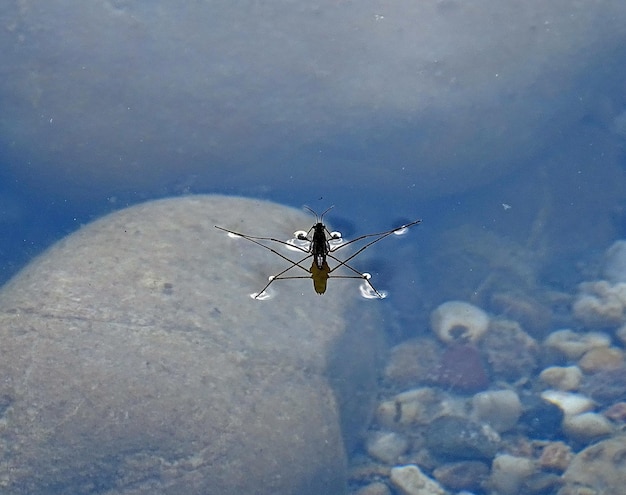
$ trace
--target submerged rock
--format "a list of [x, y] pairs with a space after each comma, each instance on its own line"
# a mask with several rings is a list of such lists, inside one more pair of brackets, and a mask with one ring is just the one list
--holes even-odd
[[540, 373], [539, 378], [541, 381], [562, 391], [567, 391], [579, 389], [583, 376], [581, 369], [576, 366], [551, 366], [546, 368]]
[[500, 379], [511, 382], [530, 378], [538, 365], [539, 349], [538, 343], [522, 329], [519, 324], [513, 321], [501, 319], [493, 320], [482, 344], [482, 348], [487, 357], [487, 361], [492, 371], [494, 379]]
[[600, 438], [609, 436], [615, 429], [608, 419], [599, 414], [590, 412], [580, 414], [571, 416], [566, 416], [563, 421], [563, 430], [568, 437], [573, 440], [582, 444], [587, 444]]
[[319, 1], [307, 3], [281, 1], [253, 2], [245, 9], [230, 1], [174, 3], [168, 2], [49, 0], [45, 2], [9, 1], [2, 12], [3, 77], [0, 83], [0, 100], [4, 102], [0, 147], [4, 169], [11, 167], [18, 181], [57, 197], [93, 199], [126, 191], [148, 194], [168, 188], [201, 190], [232, 187], [240, 190], [305, 192], [314, 184], [321, 187], [320, 177], [331, 177], [338, 191], [357, 180], [363, 194], [391, 194], [404, 200], [448, 195], [504, 176], [562, 137], [562, 131], [598, 109], [589, 84], [589, 71], [602, 61], [604, 84], [619, 83], [626, 13], [621, 0], [594, 2], [527, 0], [522, 5], [494, 0], [472, 2], [399, 0], [392, 3]]
[[512, 429], [516, 424], [522, 412], [522, 406], [518, 395], [512, 390], [491, 390], [476, 394], [472, 399], [472, 410], [473, 416], [477, 421], [486, 423], [498, 432], [503, 432]]
[[607, 406], [620, 401], [626, 401], [626, 367], [619, 367], [621, 368], [600, 371], [592, 375], [587, 376], [581, 387], [581, 391], [587, 394], [602, 406]]
[[445, 495], [445, 490], [435, 481], [427, 476], [415, 465], [408, 465], [395, 467], [391, 469], [390, 480], [401, 495]]
[[561, 434], [561, 426], [564, 415], [563, 410], [557, 405], [534, 395], [523, 397], [522, 401], [523, 411], [520, 422], [529, 437], [539, 439], [553, 439]]
[[347, 476], [344, 446], [351, 447], [369, 416], [378, 352], [384, 348], [374, 326], [376, 306], [363, 302], [356, 312], [357, 292], [329, 286], [327, 297], [315, 295], [308, 279], [276, 283], [276, 297], [268, 301], [253, 300], [248, 295], [262, 286], [267, 276], [285, 265], [279, 258], [241, 239], [233, 239], [213, 227], [217, 224], [251, 233], [287, 236], [311, 220], [298, 212], [264, 202], [214, 196], [192, 196], [138, 205], [102, 218], [58, 243], [15, 277], [0, 293], [0, 396], [5, 398], [0, 411], [0, 444], [4, 447], [0, 478], [2, 494], [106, 493], [112, 495], [208, 494], [345, 493]]
[[601, 441], [586, 448], [576, 455], [563, 475], [565, 485], [557, 494], [562, 495], [571, 495], [579, 493], [616, 494], [622, 493], [626, 484], [626, 471], [624, 467], [626, 462], [626, 435], [621, 435], [613, 438]]
[[460, 392], [469, 393], [483, 390], [488, 387], [490, 380], [480, 352], [477, 348], [469, 344], [462, 344], [460, 345], [454, 345], [444, 350], [436, 367], [430, 373], [428, 379], [432, 382], [445, 389], [450, 389]]
[[528, 480], [535, 471], [534, 463], [531, 459], [504, 454], [501, 454], [494, 458], [491, 470], [491, 475], [488, 482], [490, 488], [500, 495], [518, 495], [522, 486], [526, 480]]
[[618, 326], [626, 321], [626, 283], [620, 282], [613, 284], [604, 280], [599, 281], [581, 283], [579, 287], [579, 293], [573, 305], [572, 309], [575, 317], [585, 325], [590, 328], [596, 328], [613, 327]]
[[433, 476], [443, 485], [447, 488], [455, 490], [479, 490], [483, 481], [485, 480], [489, 473], [489, 467], [485, 463], [478, 461], [460, 461], [458, 462], [444, 464], [436, 468], [433, 472]]
[[429, 426], [425, 435], [426, 444], [429, 450], [435, 454], [455, 459], [480, 460], [489, 460], [494, 456], [500, 446], [500, 438], [497, 432], [487, 425], [477, 423], [461, 417], [446, 416], [434, 420]]
[[591, 349], [609, 347], [611, 343], [611, 339], [609, 335], [601, 332], [589, 332], [581, 333], [575, 332], [569, 329], [555, 330], [545, 339], [544, 344], [548, 348], [557, 352], [566, 358], [572, 360], [579, 358]]
[[403, 435], [393, 432], [384, 432], [378, 431], [376, 432], [371, 432], [368, 437], [366, 443], [366, 449], [369, 455], [377, 460], [387, 464], [392, 464], [396, 462], [399, 456], [405, 453], [409, 446], [409, 440]]
[[431, 314], [431, 326], [434, 332], [441, 341], [450, 344], [455, 344], [474, 343], [481, 339], [486, 332], [489, 326], [489, 317], [485, 311], [469, 303], [462, 301], [448, 301], [438, 306]]

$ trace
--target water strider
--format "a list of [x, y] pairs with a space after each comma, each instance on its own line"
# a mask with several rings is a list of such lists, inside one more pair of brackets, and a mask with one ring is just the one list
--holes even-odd
[[[298, 231], [294, 233], [294, 238], [288, 241], [267, 237], [252, 236], [216, 226], [216, 228], [226, 232], [232, 236], [241, 237], [270, 251], [290, 263], [288, 267], [275, 275], [270, 276], [267, 284], [262, 288], [260, 292], [251, 294], [254, 299], [264, 300], [270, 297], [266, 291], [273, 282], [277, 280], [309, 278], [313, 280], [315, 291], [320, 295], [326, 292], [327, 282], [333, 272], [339, 268], [344, 267], [356, 275], [333, 275], [332, 278], [339, 278], [360, 279], [364, 281], [360, 288], [362, 295], [367, 298], [374, 298], [383, 299], [386, 294], [377, 290], [370, 281], [371, 275], [365, 272], [363, 274], [347, 263], [367, 248], [390, 235], [404, 233], [409, 227], [419, 224], [422, 220], [416, 220], [404, 225], [382, 232], [362, 235], [344, 243], [340, 232], [329, 232], [323, 222], [324, 215], [333, 207], [329, 207], [320, 215], [310, 208], [304, 207], [316, 216], [315, 224], [307, 231]], [[296, 262], [260, 241], [267, 241], [282, 244], [293, 250], [306, 253], [305, 257]], [[351, 244], [369, 238], [375, 238], [368, 242], [344, 260], [337, 258], [334, 254], [339, 250]], [[285, 274], [296, 267], [301, 268], [307, 275], [294, 276]], [[301, 264], [312, 257], [312, 262], [309, 269]], [[338, 263], [334, 268], [330, 268], [327, 257]]]

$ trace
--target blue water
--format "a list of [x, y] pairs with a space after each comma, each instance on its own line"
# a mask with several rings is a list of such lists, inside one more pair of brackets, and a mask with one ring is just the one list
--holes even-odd
[[[626, 122], [620, 128], [618, 116], [626, 120], [624, 52], [598, 42], [600, 53], [586, 66], [578, 69], [564, 84], [558, 66], [537, 81], [538, 98], [533, 98], [535, 85], [515, 85], [516, 74], [502, 74], [502, 86], [474, 86], [472, 60], [466, 63], [468, 82], [463, 82], [463, 73], [448, 75], [446, 61], [431, 60], [439, 44], [426, 50], [415, 74], [431, 74], [434, 88], [445, 85], [456, 99], [440, 104], [413, 105], [424, 111], [414, 116], [393, 98], [388, 108], [379, 102], [361, 101], [362, 109], [352, 114], [354, 102], [337, 109], [320, 96], [324, 108], [302, 106], [319, 119], [327, 117], [324, 132], [308, 139], [308, 132], [321, 130], [308, 124], [309, 114], [297, 105], [325, 85], [323, 54], [313, 53], [310, 60], [286, 60], [296, 68], [291, 72], [263, 73], [265, 59], [250, 69], [244, 56], [240, 67], [226, 56], [216, 66], [235, 86], [239, 78], [262, 81], [258, 89], [254, 83], [241, 106], [247, 108], [261, 98], [264, 105], [288, 110], [259, 114], [275, 125], [285, 114], [287, 122], [277, 143], [282, 146], [301, 132], [307, 137], [292, 148], [264, 151], [263, 140], [277, 131], [257, 132], [268, 123], [247, 120], [254, 112], [238, 117], [232, 103], [210, 98], [197, 102], [192, 81], [187, 88], [175, 77], [135, 103], [138, 109], [159, 120], [145, 132], [157, 134], [151, 143], [130, 147], [139, 159], [159, 159], [159, 136], [178, 143], [181, 149], [202, 149], [211, 110], [224, 117], [226, 131], [217, 137], [232, 136], [221, 155], [203, 155], [184, 172], [165, 174], [159, 186], [123, 188], [113, 180], [110, 187], [94, 187], [97, 193], [77, 194], [65, 186], [69, 174], [44, 178], [45, 187], [38, 187], [36, 177], [27, 177], [31, 156], [14, 148], [10, 138], [0, 137], [0, 287], [52, 244], [101, 216], [144, 201], [187, 194], [215, 193], [259, 198], [298, 208], [307, 205], [319, 212], [334, 204], [324, 220], [347, 239], [392, 228], [419, 218], [423, 221], [402, 238], [387, 238], [354, 260], [355, 268], [372, 273], [375, 286], [390, 293], [383, 303], [387, 336], [391, 345], [428, 331], [428, 315], [434, 306], [448, 299], [470, 299], [489, 310], [488, 294], [493, 291], [531, 293], [534, 288], [573, 295], [579, 282], [597, 277], [604, 252], [614, 240], [626, 238]], [[119, 100], [120, 112], [107, 119], [75, 112], [68, 131], [47, 115], [41, 117], [42, 135], [80, 146], [109, 163], [107, 144], [113, 145], [132, 131], [134, 102], [121, 87], [101, 83], [96, 70], [93, 81], [76, 68], [77, 87], [93, 82], [94, 99]], [[154, 73], [166, 80], [183, 67], [195, 76], [204, 45], [162, 56], [134, 26], [127, 55], [149, 72], [151, 56], [166, 70]], [[493, 160], [502, 164], [502, 172], [477, 151], [481, 145], [461, 140], [466, 146], [451, 150], [445, 125], [456, 122], [456, 109], [467, 125], [478, 124], [501, 104], [511, 112], [497, 120], [502, 127], [477, 130], [478, 137], [486, 133], [497, 151], [512, 149]], [[376, 71], [383, 49], [352, 68], [329, 64], [339, 74], [337, 86], [360, 90], [361, 73], [380, 84], [371, 94], [405, 92], [408, 100], [417, 92], [409, 83], [394, 85], [395, 72]], [[538, 113], [536, 128], [530, 118], [527, 126], [547, 139], [521, 154], [515, 126], [525, 111]], [[72, 133], [95, 124], [112, 133], [91, 150], [88, 132], [83, 142]], [[44, 58], [44, 76], [49, 65], [65, 62], [59, 79], [75, 66], [90, 63], [72, 52], [65, 61]], [[187, 107], [178, 116], [165, 101], [166, 116], [159, 111], [164, 86]], [[14, 112], [9, 120], [0, 115], [1, 130], [32, 126], [27, 117], [21, 122]], [[6, 109], [19, 108], [24, 102], [9, 100], [12, 93], [0, 82], [0, 104]], [[65, 170], [63, 154], [45, 156], [49, 169]], [[112, 71], [127, 72], [129, 60], [112, 57]], [[444, 160], [465, 166], [452, 172], [436, 160], [440, 152]], [[401, 56], [393, 67], [402, 83], [406, 64]], [[249, 148], [250, 156], [228, 157], [228, 151]], [[17, 42], [12, 53], [20, 70], [23, 55]], [[455, 2], [435, 2], [455, 16]], [[322, 26], [330, 19], [313, 13], [313, 24]], [[576, 53], [559, 62], [568, 67], [579, 59]], [[0, 69], [4, 82], [11, 73], [5, 63]], [[130, 2], [109, 2], [124, 12]], [[288, 119], [302, 114], [302, 129]], [[34, 116], [47, 101], [32, 103]], [[291, 36], [297, 35], [297, 28], [284, 22]], [[26, 150], [47, 144], [27, 142]], [[134, 84], [142, 78], [131, 77], [128, 82], [140, 94]], [[487, 96], [495, 87], [499, 93], [492, 100]], [[359, 39], [347, 51], [361, 49]], [[432, 193], [421, 182], [438, 186]], [[407, 32], [407, 25], [387, 35]], [[541, 67], [530, 62], [525, 72]], [[579, 102], [584, 102], [584, 111], [574, 111]], [[346, 49], [330, 43], [329, 51]], [[115, 129], [118, 117], [123, 124], [124, 130]], [[251, 169], [237, 168], [244, 160]], [[527, 36], [534, 41], [535, 25]], [[220, 25], [217, 13], [209, 17]], [[169, 29], [169, 20], [158, 19]], [[181, 157], [184, 164], [193, 153]], [[237, 43], [246, 35], [237, 33]], [[502, 278], [489, 279], [490, 272]]]

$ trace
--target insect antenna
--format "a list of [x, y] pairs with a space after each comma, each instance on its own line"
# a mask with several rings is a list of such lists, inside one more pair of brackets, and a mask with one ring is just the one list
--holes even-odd
[[325, 214], [332, 209], [336, 205], [332, 205], [325, 210], [321, 215], [318, 215], [317, 212], [308, 206], [307, 205], [303, 205], [303, 209], [304, 208], [314, 215], [316, 219], [316, 223], [317, 223], [322, 221]]

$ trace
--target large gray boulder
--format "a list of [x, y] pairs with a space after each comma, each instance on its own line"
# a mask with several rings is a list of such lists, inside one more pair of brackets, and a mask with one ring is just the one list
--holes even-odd
[[142, 204], [110, 215], [80, 229], [41, 255], [5, 286], [0, 294], [0, 487], [2, 494], [101, 494], [115, 495], [164, 494], [342, 494], [346, 488], [345, 448], [353, 445], [368, 416], [378, 355], [383, 349], [376, 323], [376, 302], [359, 301], [356, 280], [334, 280], [325, 296], [316, 295], [309, 279], [276, 282], [277, 296], [265, 302], [248, 297], [285, 264], [280, 258], [242, 239], [234, 239], [214, 228], [215, 224], [253, 233], [287, 237], [313, 220], [302, 213], [269, 203], [216, 196], [190, 196]]
[[613, 71], [620, 71], [626, 39], [626, 3], [622, 0], [478, 0], [314, 1], [271, 0], [262, 2], [202, 1], [178, 3], [154, 0], [24, 0], [5, 4], [0, 15], [0, 102], [0, 152], [19, 180], [68, 199], [137, 192], [146, 195], [162, 194], [164, 188], [174, 191], [236, 188], [245, 192], [278, 191], [319, 187], [315, 194], [328, 194], [328, 188], [357, 184], [362, 192], [392, 192], [401, 198], [429, 198], [488, 182], [524, 163], [546, 145], [552, 146], [586, 115], [597, 113], [599, 97], [607, 120], [623, 110], [609, 105], [606, 88], [613, 86]]

